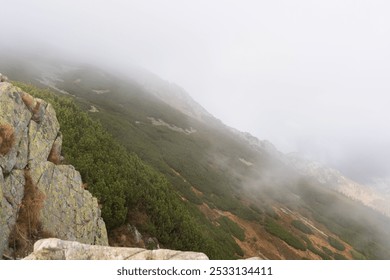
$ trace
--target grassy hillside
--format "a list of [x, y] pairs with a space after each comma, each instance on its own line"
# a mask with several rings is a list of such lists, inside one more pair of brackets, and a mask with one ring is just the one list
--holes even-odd
[[[118, 93], [113, 89], [109, 95], [96, 98], [79, 84], [74, 91], [85, 91], [85, 98], [98, 107], [100, 111], [90, 114], [101, 121], [104, 126], [129, 150], [138, 153], [148, 162], [159, 169], [172, 183], [185, 198], [194, 203], [206, 202], [210, 207], [233, 213], [246, 220], [260, 220], [267, 204], [272, 205], [274, 201], [287, 205], [292, 209], [309, 209], [308, 215], [350, 244], [370, 259], [390, 258], [390, 247], [383, 235], [389, 228], [388, 219], [375, 212], [332, 191], [316, 182], [301, 180], [298, 175], [266, 153], [255, 152], [238, 140], [223, 128], [205, 124], [191, 118], [187, 118], [162, 102], [158, 102], [141, 89], [131, 90], [123, 87]], [[172, 131], [165, 127], [157, 127], [148, 122], [148, 116], [160, 118], [166, 122], [184, 128], [194, 127], [198, 132], [190, 135]], [[107, 107], [106, 103], [107, 99], [116, 100], [117, 96], [123, 96], [121, 113], [112, 113], [115, 107]], [[201, 199], [191, 191], [191, 185], [203, 193]], [[240, 157], [252, 163], [252, 166], [246, 166], [239, 161]], [[145, 98], [148, 103], [138, 102], [138, 98]], [[172, 172], [173, 168], [185, 181]], [[132, 116], [134, 110], [138, 111], [136, 117]], [[124, 121], [121, 125], [115, 126], [120, 120]], [[261, 211], [254, 211], [253, 205]]]
[[186, 206], [178, 194], [165, 177], [146, 164], [137, 156], [128, 152], [125, 148], [115, 141], [113, 137], [105, 131], [99, 122], [93, 120], [75, 104], [71, 98], [61, 97], [52, 93], [51, 91], [39, 89], [33, 86], [20, 83], [15, 84], [36, 97], [44, 99], [52, 104], [56, 111], [63, 135], [63, 152], [67, 163], [74, 165], [80, 172], [84, 182], [88, 183], [88, 190], [97, 197], [102, 207], [102, 215], [109, 230], [128, 222], [128, 213], [146, 213], [146, 220], [134, 221], [140, 230], [158, 238], [163, 245], [174, 249], [184, 250], [203, 251], [212, 258], [227, 259], [238, 257], [243, 254], [230, 235], [217, 227], [213, 226], [199, 213], [193, 208]]
[[[246, 178], [259, 176], [271, 166], [273, 160], [267, 154], [261, 155], [253, 153], [253, 150], [242, 143], [221, 127], [203, 123], [186, 116], [149, 94], [141, 87], [134, 83], [129, 83], [108, 79], [100, 79], [97, 83], [95, 76], [90, 73], [76, 71], [66, 78], [62, 86], [68, 92], [76, 94], [83, 108], [87, 111], [93, 104], [99, 112], [89, 113], [91, 117], [100, 121], [105, 128], [129, 151], [135, 153], [166, 176], [183, 197], [196, 204], [206, 202], [212, 207], [232, 212], [245, 219], [259, 219], [258, 214], [239, 200], [245, 194], [242, 190], [243, 182]], [[165, 126], [155, 126], [149, 118], [160, 119], [166, 123], [184, 129], [193, 129], [197, 132], [188, 135], [181, 132], [171, 130]], [[250, 168], [239, 161], [241, 157], [262, 167], [262, 169]], [[97, 88], [110, 90], [105, 94], [97, 94], [90, 89]], [[192, 186], [204, 194], [200, 200], [193, 191]], [[70, 82], [78, 79], [80, 76], [82, 81], [77, 83]], [[250, 176], [253, 172], [257, 176]], [[231, 170], [236, 171], [233, 175]]]
[[[254, 237], [265, 255], [271, 258], [297, 258], [308, 255], [314, 258], [330, 259], [346, 257], [351, 258], [390, 259], [390, 243], [386, 233], [390, 232], [389, 219], [313, 181], [303, 178], [265, 150], [254, 149], [217, 121], [211, 119], [206, 123], [187, 116], [158, 99], [135, 82], [116, 79], [93, 68], [81, 68], [63, 74], [56, 86], [75, 96], [65, 98], [30, 86], [20, 85], [26, 90], [37, 96], [41, 96], [55, 105], [64, 135], [64, 152], [66, 159], [80, 171], [89, 188], [99, 199], [103, 206], [103, 216], [111, 230], [127, 222], [135, 223], [143, 232], [153, 234], [168, 248], [203, 251], [213, 258], [236, 258], [242, 255], [243, 242], [253, 242], [246, 239], [252, 228], [258, 235]], [[334, 246], [338, 242], [347, 249], [340, 251]], [[268, 242], [275, 246], [264, 247], [260, 245]], [[304, 219], [308, 220], [314, 227], [309, 227]], [[234, 216], [235, 221], [224, 218]], [[133, 217], [147, 217], [145, 220]], [[249, 224], [250, 229], [242, 227]]]

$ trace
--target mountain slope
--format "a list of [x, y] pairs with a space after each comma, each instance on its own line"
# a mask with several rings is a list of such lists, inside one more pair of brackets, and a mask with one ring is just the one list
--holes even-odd
[[100, 124], [90, 119], [87, 114], [81, 111], [71, 99], [57, 96], [49, 91], [18, 83], [21, 88], [32, 95], [49, 101], [55, 109], [62, 128], [64, 140], [63, 152], [66, 160], [76, 166], [80, 172], [89, 189], [98, 199], [102, 207], [102, 215], [107, 225], [108, 229], [112, 230], [128, 222], [135, 224], [142, 230], [152, 236], [156, 236], [163, 245], [180, 250], [204, 251], [212, 258], [233, 258], [239, 249], [230, 236], [211, 227], [207, 228], [207, 220], [202, 220], [188, 209], [164, 177], [145, 164], [136, 156], [129, 153], [119, 144], [102, 128]]
[[[310, 258], [357, 258], [362, 253], [367, 258], [390, 258], [388, 238], [385, 234], [389, 229], [388, 219], [364, 206], [341, 195], [337, 192], [297, 171], [272, 145], [227, 127], [204, 111], [197, 109], [189, 113], [175, 102], [169, 102], [175, 94], [167, 95], [163, 92], [151, 92], [144, 83], [112, 76], [92, 67], [57, 67], [56, 74], [47, 85], [73, 97], [83, 111], [96, 120], [130, 153], [134, 153], [164, 175], [176, 196], [167, 198], [166, 204], [172, 199], [180, 199], [184, 208], [198, 221], [204, 224], [199, 231], [206, 232], [218, 245], [213, 248], [224, 251], [210, 257], [218, 258], [237, 257], [241, 254], [248, 257], [261, 256], [274, 259], [287, 258], [291, 259]], [[26, 75], [26, 67], [22, 78], [40, 84], [42, 73], [38, 68]], [[128, 222], [136, 215], [128, 211]], [[18, 71], [14, 70], [15, 76], [9, 75], [15, 80], [18, 76]], [[305, 225], [312, 233], [302, 231]], [[143, 228], [144, 232], [154, 232], [149, 228]], [[168, 233], [161, 228], [161, 237]], [[186, 104], [193, 102], [186, 96]], [[167, 242], [167, 246], [176, 246]], [[172, 217], [170, 209], [168, 216]]]

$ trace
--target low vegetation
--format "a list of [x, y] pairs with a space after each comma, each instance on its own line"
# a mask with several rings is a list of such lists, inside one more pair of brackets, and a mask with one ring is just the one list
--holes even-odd
[[328, 256], [332, 257], [334, 255], [333, 251], [332, 251], [328, 248], [324, 246], [320, 247], [322, 248], [323, 252], [327, 254]]
[[335, 253], [334, 255], [334, 259], [337, 260], [346, 260], [348, 259], [344, 256], [338, 253]]
[[316, 248], [307, 236], [302, 236], [302, 238], [305, 242], [308, 250], [315, 254], [319, 256], [324, 260], [329, 260], [332, 258], [324, 252]]
[[227, 217], [220, 217], [217, 221], [223, 229], [227, 232], [229, 232], [235, 237], [241, 241], [244, 241], [245, 239], [245, 231], [238, 225], [230, 219]]
[[300, 220], [294, 220], [291, 222], [292, 226], [293, 226], [302, 232], [308, 234], [313, 234], [312, 230]]
[[43, 206], [45, 196], [34, 183], [27, 169], [25, 172], [25, 178], [24, 195], [20, 207], [17, 220], [9, 238], [9, 247], [14, 249], [14, 258], [22, 258], [32, 251], [33, 244], [39, 239], [44, 238], [52, 237], [52, 235], [43, 229], [40, 219], [40, 212]]
[[270, 219], [266, 220], [265, 228], [268, 232], [277, 237], [281, 239], [291, 246], [297, 249], [304, 251], [307, 249], [305, 245], [301, 240], [286, 229], [274, 220]]
[[344, 251], [345, 250], [345, 246], [339, 241], [337, 239], [330, 236], [329, 235], [328, 240], [329, 244], [334, 248], [340, 251]]
[[[360, 204], [355, 202], [321, 186], [318, 186], [309, 181], [305, 180], [300, 182], [297, 186], [297, 192], [299, 192], [301, 198], [305, 203], [307, 208], [311, 210], [314, 219], [325, 226], [343, 241], [351, 245], [367, 259], [388, 259], [390, 256], [390, 246], [389, 237], [385, 233], [390, 231], [390, 226], [388, 218]], [[343, 246], [335, 245], [337, 250], [342, 249], [344, 245], [340, 244]]]

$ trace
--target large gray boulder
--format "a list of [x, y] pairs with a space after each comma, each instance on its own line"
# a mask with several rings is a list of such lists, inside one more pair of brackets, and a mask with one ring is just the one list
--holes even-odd
[[41, 213], [41, 222], [43, 223], [45, 230], [62, 239], [71, 240], [76, 240], [85, 243], [107, 245], [107, 235], [104, 223], [100, 216], [100, 211], [97, 200], [87, 191], [82, 188], [82, 181], [79, 172], [75, 170], [73, 166], [67, 165], [56, 165], [47, 161], [34, 166], [30, 171], [32, 179], [36, 185], [45, 197], [44, 204]]
[[152, 250], [148, 250], [140, 248], [133, 248], [113, 247], [101, 246], [82, 244], [78, 242], [67, 241], [51, 238], [37, 241], [34, 245], [34, 252], [25, 258], [27, 260], [208, 260], [208, 257], [203, 253], [177, 251], [164, 249]]
[[14, 169], [23, 169], [27, 166], [28, 158], [28, 136], [29, 126], [32, 117], [32, 113], [27, 108], [22, 99], [22, 93], [20, 89], [11, 85], [11, 84], [4, 82], [0, 82], [0, 124], [2, 131], [1, 136], [0, 145], [4, 146], [6, 141], [4, 133], [8, 134], [12, 133], [13, 143], [12, 148], [5, 154], [0, 153], [0, 166], [4, 173], [8, 173]]
[[91, 244], [108, 245], [108, 240], [105, 225], [100, 215], [100, 211], [97, 200], [86, 190], [82, 188], [82, 180], [79, 172], [75, 170], [73, 166], [54, 163], [49, 161], [51, 150], [61, 153], [62, 138], [58, 121], [53, 107], [43, 100], [34, 98], [6, 81], [2, 75], [0, 82], [0, 258], [8, 249], [8, 239], [17, 222], [25, 193], [26, 173], [31, 178], [32, 182], [39, 190], [44, 200], [39, 216], [42, 230], [58, 238]]

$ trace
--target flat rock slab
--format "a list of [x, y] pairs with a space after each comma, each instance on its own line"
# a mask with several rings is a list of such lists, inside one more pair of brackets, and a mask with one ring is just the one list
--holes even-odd
[[24, 259], [27, 260], [208, 260], [208, 257], [203, 253], [177, 251], [164, 249], [152, 250], [148, 250], [140, 248], [133, 248], [113, 247], [83, 244], [78, 242], [71, 241], [67, 241], [51, 238], [37, 241], [34, 246], [34, 252]]

